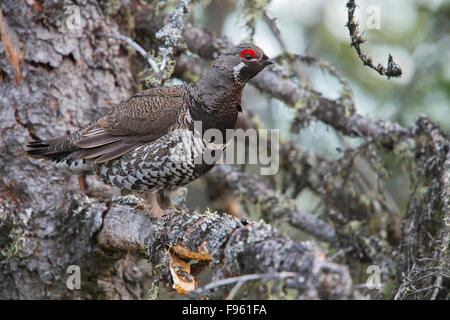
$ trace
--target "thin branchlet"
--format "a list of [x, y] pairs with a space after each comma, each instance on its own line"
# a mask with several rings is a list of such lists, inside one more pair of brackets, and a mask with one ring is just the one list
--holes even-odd
[[155, 35], [156, 38], [162, 41], [162, 43], [158, 49], [158, 53], [161, 58], [160, 70], [156, 77], [157, 82], [160, 83], [165, 79], [169, 78], [172, 74], [174, 65], [173, 56], [175, 52], [175, 49], [181, 47], [182, 45], [184, 22], [185, 17], [189, 10], [191, 4], [191, 0], [179, 0], [176, 7], [172, 13], [168, 24], [161, 28]]
[[347, 5], [348, 20], [346, 25], [349, 31], [351, 39], [351, 46], [355, 48], [358, 56], [363, 63], [365, 65], [376, 71], [381, 75], [387, 77], [388, 79], [392, 77], [401, 77], [402, 73], [402, 70], [398, 64], [394, 62], [393, 57], [389, 53], [387, 66], [385, 67], [380, 63], [375, 66], [371, 57], [369, 56], [362, 50], [361, 45], [367, 41], [360, 32], [359, 27], [359, 22], [355, 20], [354, 13], [357, 6], [355, 0], [348, 0]]

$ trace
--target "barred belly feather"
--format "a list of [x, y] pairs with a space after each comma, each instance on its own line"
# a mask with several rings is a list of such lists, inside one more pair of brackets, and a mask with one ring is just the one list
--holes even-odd
[[154, 141], [138, 147], [131, 152], [117, 159], [96, 165], [96, 172], [105, 182], [113, 185], [120, 189], [125, 189], [134, 192], [154, 192], [162, 190], [173, 190], [190, 182], [198, 178], [199, 174], [196, 171], [196, 166], [202, 166], [202, 164], [196, 164], [195, 159], [201, 156], [205, 148], [202, 139], [191, 131], [186, 129], [179, 129], [169, 133]]

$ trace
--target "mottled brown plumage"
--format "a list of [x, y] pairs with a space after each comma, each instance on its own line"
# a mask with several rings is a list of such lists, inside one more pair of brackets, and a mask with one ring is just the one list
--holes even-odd
[[247, 81], [253, 77], [272, 62], [259, 47], [251, 44], [242, 44], [234, 47], [220, 56], [199, 82], [174, 86], [165, 86], [141, 92], [114, 108], [104, 116], [98, 119], [71, 135], [46, 141], [34, 141], [29, 143], [27, 153], [31, 156], [53, 160], [59, 167], [76, 174], [95, 173], [102, 177], [105, 181], [121, 189], [139, 193], [172, 190], [197, 178], [209, 170], [213, 165], [194, 163], [194, 157], [204, 153], [205, 143], [193, 131], [194, 121], [202, 121], [202, 131], [212, 128], [220, 129], [224, 134], [226, 129], [233, 129], [241, 106], [242, 91]]
[[80, 139], [74, 142], [74, 146], [83, 150], [79, 157], [86, 159], [91, 159], [95, 158], [95, 163], [102, 163], [119, 157], [131, 151], [146, 142], [154, 141], [178, 126], [178, 118], [187, 111], [183, 97], [183, 90], [178, 87], [171, 87], [167, 86], [141, 92], [121, 104], [106, 115], [80, 132]]

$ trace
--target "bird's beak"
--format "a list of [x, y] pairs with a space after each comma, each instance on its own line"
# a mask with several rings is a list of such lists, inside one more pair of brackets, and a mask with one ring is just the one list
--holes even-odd
[[274, 62], [272, 59], [268, 58], [262, 61], [265, 66], [273, 64]]

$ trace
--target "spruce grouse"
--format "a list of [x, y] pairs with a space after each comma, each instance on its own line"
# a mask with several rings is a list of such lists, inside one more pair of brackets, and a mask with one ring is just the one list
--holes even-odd
[[[123, 192], [127, 193], [131, 192], [142, 196], [151, 202], [151, 215], [162, 215], [162, 208], [172, 207], [170, 201], [165, 192], [174, 190], [196, 179], [212, 168], [214, 164], [199, 163], [193, 160], [205, 151], [205, 143], [194, 129], [194, 121], [201, 121], [203, 132], [212, 128], [220, 130], [225, 135], [226, 129], [234, 129], [238, 114], [241, 110], [241, 96], [245, 84], [267, 66], [273, 63], [257, 45], [245, 43], [234, 47], [219, 56], [207, 72], [198, 82], [172, 86], [164, 86], [143, 91], [123, 102], [103, 116], [74, 133], [63, 137], [42, 141], [33, 141], [29, 143], [27, 152], [30, 156], [52, 160], [57, 166], [73, 174], [97, 174], [107, 183], [117, 187]], [[160, 197], [158, 206], [156, 192]]]

